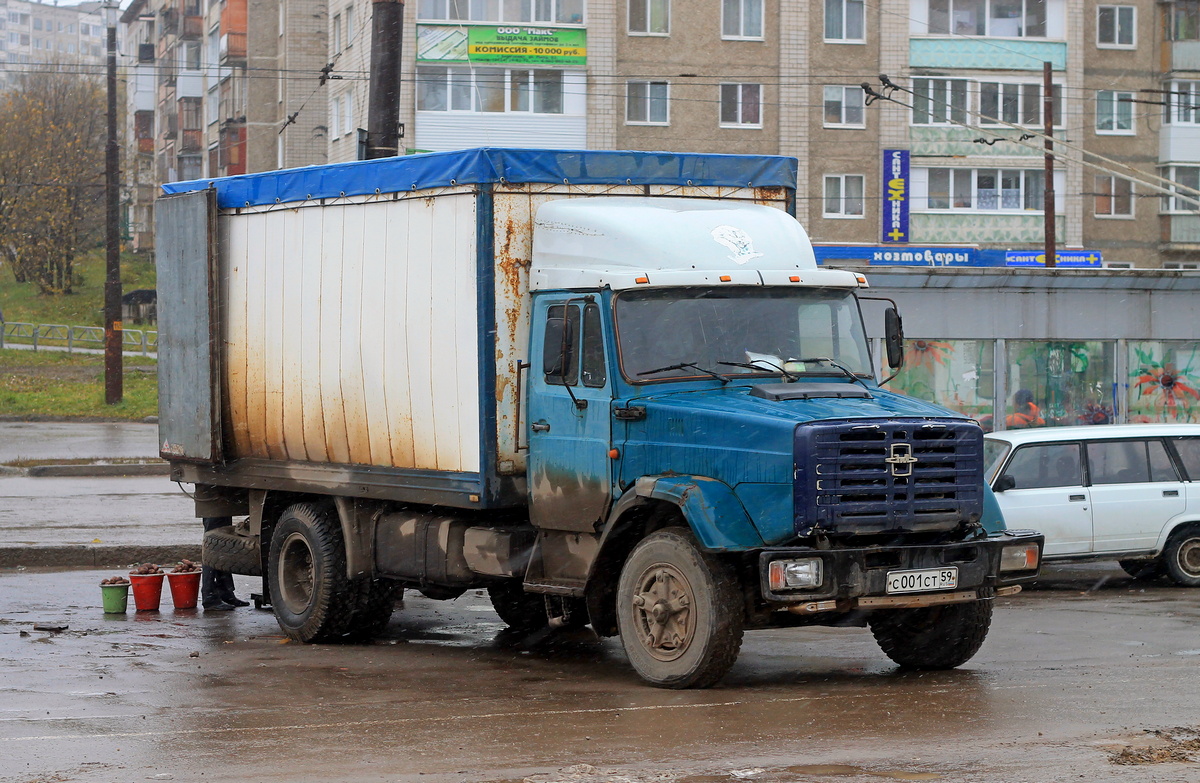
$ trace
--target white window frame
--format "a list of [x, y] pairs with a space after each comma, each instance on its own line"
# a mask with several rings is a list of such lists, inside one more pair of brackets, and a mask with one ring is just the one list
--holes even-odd
[[[421, 22], [477, 22], [490, 24], [503, 23], [550, 25], [561, 26], [583, 26], [586, 22], [586, 2], [579, 2], [580, 16], [579, 21], [558, 21], [561, 13], [562, 0], [535, 0], [526, 5], [517, 0], [502, 0], [495, 5], [499, 16], [493, 18], [475, 14], [470, 0], [420, 0], [417, 4], [417, 19]], [[529, 19], [518, 13], [509, 13], [513, 8], [520, 9], [524, 4], [529, 10]], [[451, 8], [457, 4], [461, 10], [458, 15], [451, 15]], [[541, 9], [549, 9], [549, 14], [539, 15]], [[431, 5], [436, 7], [432, 11], [428, 10]]]
[[[912, 169], [913, 193], [911, 209], [912, 213], [994, 215], [1019, 215], [1038, 214], [1043, 210], [1040, 205], [1026, 208], [1024, 204], [1030, 192], [1027, 188], [1027, 174], [1044, 174], [1044, 169], [978, 166], [974, 167], [920, 167]], [[1020, 184], [1018, 199], [1023, 206], [1017, 208], [999, 206], [1003, 200], [1003, 190], [997, 188], [999, 202], [996, 208], [981, 208], [978, 183], [980, 171], [995, 172], [1001, 185], [1005, 172], [1019, 172]], [[935, 172], [948, 171], [948, 178], [950, 207], [929, 207], [930, 176]], [[1065, 191], [1065, 172], [1055, 171], [1056, 214], [1063, 210], [1062, 198]], [[955, 198], [962, 197], [957, 186], [962, 183], [962, 172], [966, 172], [970, 206], [955, 206]]]
[[[719, 83], [718, 88], [718, 127], [727, 128], [761, 129], [763, 125], [762, 117], [763, 113], [763, 94], [762, 85], [758, 83]], [[757, 91], [758, 122], [748, 122], [743, 120], [744, 109], [748, 91]], [[724, 120], [726, 106], [727, 88], [736, 88], [736, 97], [735, 112], [738, 119], [735, 123]]]
[[[634, 36], [669, 37], [671, 28], [671, 0], [628, 0], [627, 17], [627, 35]], [[653, 5], [661, 5], [663, 14], [665, 17], [664, 30], [651, 30], [653, 20], [652, 9]], [[635, 3], [644, 9], [645, 20], [647, 29], [643, 30], [634, 29], [633, 23]]]
[[[1137, 195], [1134, 183], [1129, 179], [1113, 175], [1095, 174], [1093, 180], [1097, 191], [1093, 195], [1093, 216], [1099, 219], [1110, 220], [1114, 219], [1123, 220], [1134, 219], [1135, 215]], [[1128, 183], [1129, 189], [1129, 213], [1121, 213], [1113, 211], [1107, 212], [1101, 212], [1097, 209], [1100, 197], [1107, 197], [1113, 210], [1117, 202], [1116, 185], [1118, 181]], [[1101, 192], [1102, 186], [1099, 180], [1107, 180], [1108, 193]]]
[[336, 97], [330, 101], [330, 119], [329, 130], [331, 140], [337, 140], [341, 135], [341, 104], [340, 97]]
[[331, 22], [331, 27], [332, 51], [336, 54], [343, 51], [342, 38], [342, 17], [340, 13], [333, 16]]
[[[1018, 100], [1017, 120], [1013, 124], [1040, 129], [1044, 126], [1044, 99], [1041, 82], [1036, 82], [1000, 79], [989, 79], [975, 82], [974, 91], [976, 95], [978, 116], [977, 123], [982, 126], [1002, 126], [1002, 122], [1010, 122], [1002, 116], [994, 121], [989, 117], [984, 116], [983, 97], [984, 85], [996, 85], [998, 89], [997, 106], [999, 114], [1003, 115], [1003, 94], [1007, 87], [1016, 87]], [[1062, 101], [1063, 87], [1060, 83], [1053, 83], [1055, 106], [1054, 127], [1059, 128], [1064, 127], [1064, 110]], [[1025, 115], [1025, 101], [1027, 94], [1026, 87], [1036, 87], [1037, 91], [1035, 106], [1037, 117], [1036, 122], [1023, 122]]]
[[[628, 80], [626, 84], [626, 97], [625, 124], [640, 126], [657, 126], [661, 127], [670, 125], [670, 91], [671, 85], [669, 81], [657, 80]], [[630, 87], [635, 84], [646, 85], [646, 117], [651, 116], [650, 108], [654, 99], [650, 94], [650, 85], [662, 85], [666, 87], [664, 99], [667, 117], [663, 121], [639, 120], [630, 120]]]
[[[1117, 49], [1132, 50], [1137, 48], [1137, 7], [1132, 5], [1120, 5], [1106, 4], [1096, 6], [1096, 47], [1104, 49]], [[1114, 16], [1113, 23], [1114, 40], [1110, 42], [1101, 41], [1100, 15], [1106, 10], [1111, 10]], [[1122, 10], [1127, 10], [1131, 13], [1130, 27], [1131, 31], [1130, 35], [1131, 43], [1119, 43], [1122, 29], [1121, 14]]]
[[[865, 94], [860, 86], [836, 85], [825, 85], [823, 89], [822, 110], [823, 127], [828, 128], [859, 129], [865, 129]], [[832, 91], [840, 91], [840, 97], [836, 99], [838, 101], [840, 118], [838, 122], [831, 122], [826, 115], [830, 104], [830, 96]], [[858, 109], [860, 120], [856, 122], [847, 121], [847, 110], [850, 102], [846, 100], [848, 96], [852, 96], [857, 102], [853, 107]]]
[[[823, 39], [826, 43], [843, 44], [866, 44], [866, 0], [824, 0], [824, 12], [822, 21], [823, 31]], [[847, 8], [852, 4], [857, 7], [861, 14], [861, 38], [850, 38], [845, 35], [847, 27]], [[836, 38], [829, 37], [829, 26], [828, 17], [831, 3], [839, 3], [840, 25], [843, 36]]]
[[[1026, 34], [1024, 22], [1026, 16], [1024, 4], [1022, 8], [1022, 12], [1019, 17], [1021, 28], [1020, 34], [1015, 36], [997, 33], [993, 28], [992, 6], [996, 0], [983, 0], [983, 14], [984, 34], [980, 35], [975, 32], [968, 33], [951, 30], [947, 32], [931, 32], [929, 21], [930, 15], [929, 0], [921, 0], [924, 14], [923, 27], [925, 34], [937, 36], [966, 37], [990, 37], [1044, 40], [1050, 37], [1052, 22], [1051, 10], [1049, 0], [1047, 0], [1043, 35], [1035, 36]], [[953, 0], [949, 0], [950, 4], [950, 19], [952, 23], [954, 17]], [[1037, 0], [1022, 0], [1026, 3]]]
[[1190, 262], [1164, 261], [1162, 265], [1162, 269], [1177, 270], [1200, 270], [1200, 262]]
[[[726, 40], [763, 40], [765, 27], [765, 0], [721, 0], [721, 39]], [[757, 32], [747, 32], [746, 17], [748, 6], [757, 8]], [[730, 25], [729, 13], [735, 14], [734, 24]], [[739, 32], [733, 33], [727, 31], [732, 27], [736, 28]]]
[[348, 136], [353, 134], [356, 126], [354, 121], [353, 100], [353, 93], [348, 91], [342, 95], [343, 106], [342, 111], [342, 136]]
[[[1187, 126], [1195, 126], [1200, 125], [1200, 80], [1175, 80], [1165, 84], [1164, 101], [1165, 105], [1163, 119], [1164, 124]], [[1189, 111], [1191, 116], [1186, 116]]]
[[346, 6], [343, 14], [345, 37], [345, 49], [351, 48], [355, 39], [355, 25], [356, 23], [354, 6]]
[[[865, 176], [857, 174], [828, 174], [823, 177], [822, 198], [822, 209], [823, 217], [829, 219], [865, 219], [865, 204], [866, 200], [865, 185]], [[846, 182], [856, 178], [859, 182], [861, 196], [859, 204], [860, 212], [856, 213], [847, 212]], [[829, 211], [829, 183], [834, 180], [838, 181], [838, 191], [836, 211]]]
[[[1177, 199], [1172, 195], [1163, 195], [1160, 201], [1160, 214], [1173, 214], [1192, 215], [1200, 212], [1200, 206]], [[1163, 167], [1160, 175], [1174, 182], [1179, 182], [1180, 178], [1179, 169], [1197, 169], [1196, 177], [1193, 182], [1183, 183], [1189, 187], [1195, 187], [1200, 186], [1200, 165], [1174, 165]]]
[[[1113, 90], [1100, 90], [1096, 92], [1095, 105], [1095, 121], [1094, 130], [1097, 135], [1108, 135], [1131, 136], [1136, 135], [1136, 118], [1134, 114], [1132, 100], [1136, 97], [1133, 92]], [[1112, 128], [1104, 128], [1100, 125], [1102, 121], [1101, 106], [1101, 95], [1111, 95], [1112, 116], [1111, 116]], [[1129, 117], [1129, 128], [1116, 128], [1117, 123], [1120, 119], [1119, 108], [1123, 105], [1128, 107]]]
[[[445, 73], [445, 109], [436, 109], [424, 108], [417, 104], [417, 110], [424, 112], [436, 112], [440, 114], [466, 114], [491, 116], [506, 114], [534, 115], [547, 117], [562, 116], [567, 112], [566, 74], [557, 69], [542, 69], [526, 67], [481, 66], [490, 70], [503, 70], [504, 99], [503, 97], [504, 112], [483, 112], [476, 109], [479, 99], [476, 76], [478, 69], [467, 66], [439, 66], [431, 64], [418, 65], [416, 100], [421, 100], [421, 84], [431, 78], [429, 72], [434, 69], [443, 69]], [[560, 91], [558, 103], [561, 112], [538, 112], [533, 110], [534, 102], [530, 101], [530, 108], [526, 110], [514, 109], [513, 74], [517, 72], [530, 74], [532, 84], [532, 73], [541, 70], [563, 73], [559, 81]], [[466, 77], [470, 88], [470, 109], [452, 108], [455, 77]]]
[[[929, 118], [926, 122], [917, 122], [917, 95], [913, 94], [910, 115], [910, 124], [916, 126], [954, 126], [962, 122], [971, 122], [971, 94], [973, 90], [970, 80], [939, 77], [914, 77], [912, 80], [913, 92], [917, 94], [918, 80], [932, 84], [936, 83], [941, 86], [931, 88], [924, 100], [928, 100], [928, 111], [922, 110]], [[953, 85], [962, 85], [961, 95], [963, 99], [962, 107], [953, 106], [954, 89]], [[938, 111], [943, 112], [944, 119], [938, 119], [934, 114]], [[955, 113], [959, 115], [960, 119], [954, 120]], [[943, 96], [949, 100], [943, 101]]]

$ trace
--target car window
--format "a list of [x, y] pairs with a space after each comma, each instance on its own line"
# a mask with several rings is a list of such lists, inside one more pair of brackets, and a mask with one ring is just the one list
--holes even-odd
[[1161, 440], [1125, 440], [1120, 441], [1095, 442], [1086, 444], [1090, 484], [1097, 485], [1139, 483], [1154, 481], [1175, 481], [1177, 478]]
[[1017, 449], [1004, 472], [1005, 476], [1011, 476], [1015, 482], [1014, 489], [1027, 489], [1072, 486], [1082, 486], [1080, 447], [1078, 443], [1056, 443], [1050, 444], [1024, 446]]
[[1009, 443], [989, 438], [984, 438], [985, 481], [990, 483], [1011, 447]]
[[1188, 437], [1186, 438], [1173, 438], [1173, 443], [1189, 479], [1193, 481], [1200, 481], [1200, 437]]

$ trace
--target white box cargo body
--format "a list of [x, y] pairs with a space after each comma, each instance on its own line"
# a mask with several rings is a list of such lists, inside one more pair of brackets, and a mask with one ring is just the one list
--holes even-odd
[[603, 196], [662, 196], [749, 200], [794, 212], [795, 161], [778, 157], [521, 150], [466, 150], [167, 185], [157, 211], [160, 318], [160, 426], [163, 456], [173, 462], [177, 480], [210, 484], [314, 492], [478, 508], [524, 505], [524, 444], [519, 437], [520, 362], [527, 360], [533, 221], [539, 205], [555, 199]]

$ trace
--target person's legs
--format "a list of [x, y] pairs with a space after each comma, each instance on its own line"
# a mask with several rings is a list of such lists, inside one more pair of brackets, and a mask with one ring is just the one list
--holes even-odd
[[[207, 610], [228, 610], [249, 604], [236, 598], [233, 591], [233, 574], [204, 564], [202, 568], [201, 587], [201, 599], [203, 607]], [[232, 524], [232, 517], [206, 517], [202, 519], [205, 532]]]

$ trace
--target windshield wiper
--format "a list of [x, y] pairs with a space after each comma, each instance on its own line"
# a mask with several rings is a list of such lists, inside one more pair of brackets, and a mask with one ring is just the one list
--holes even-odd
[[815, 358], [797, 359], [789, 359], [788, 362], [809, 363], [826, 363], [836, 368], [853, 381], [859, 383], [870, 392], [870, 387], [859, 377], [844, 365], [827, 357], [813, 357]]
[[728, 384], [730, 382], [729, 378], [690, 362], [685, 362], [637, 373], [642, 376], [663, 372], [688, 368], [697, 370], [719, 380], [724, 384]]
[[[798, 376], [794, 375], [775, 363], [760, 359], [752, 363], [720, 361], [716, 362], [720, 365], [739, 367], [755, 370], [768, 370], [772, 368], [780, 373], [791, 382], [798, 380]], [[768, 367], [760, 366], [762, 365], [768, 365]]]

